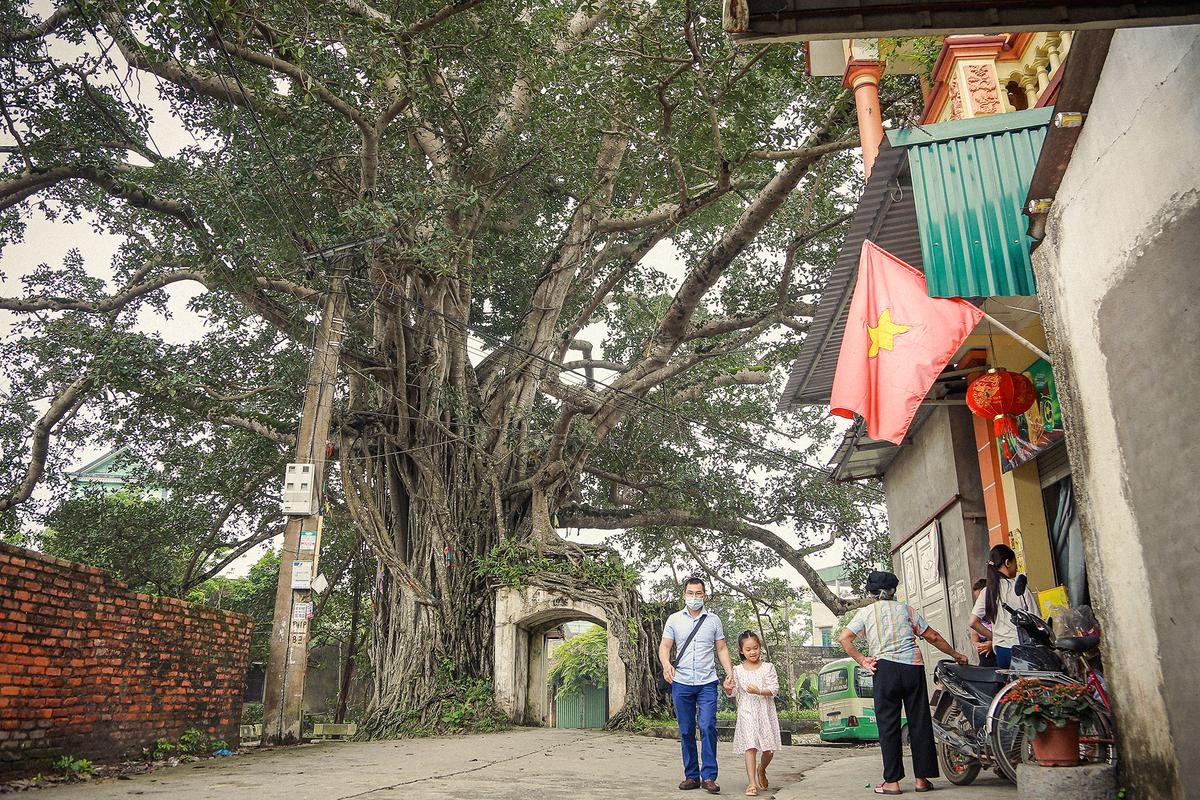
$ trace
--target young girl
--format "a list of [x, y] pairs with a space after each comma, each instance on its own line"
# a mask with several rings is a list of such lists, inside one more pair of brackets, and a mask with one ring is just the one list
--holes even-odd
[[[757, 796], [758, 790], [769, 787], [766, 771], [776, 749], [781, 746], [780, 728], [774, 701], [779, 688], [778, 676], [774, 667], [762, 660], [762, 647], [760, 639], [754, 632], [746, 630], [739, 637], [739, 652], [743, 662], [734, 668], [736, 687], [731, 696], [737, 695], [737, 719], [733, 742], [735, 750], [744, 752], [748, 779], [746, 796]], [[761, 759], [756, 765], [756, 757], [760, 752]]]

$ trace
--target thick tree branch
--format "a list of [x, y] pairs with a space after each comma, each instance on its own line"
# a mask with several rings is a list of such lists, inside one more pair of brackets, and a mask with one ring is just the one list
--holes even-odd
[[582, 387], [567, 385], [551, 379], [547, 379], [541, 382], [541, 390], [546, 394], [560, 400], [576, 410], [590, 413], [594, 413], [600, 409], [602, 405], [599, 397], [594, 393]]
[[828, 114], [823, 126], [811, 137], [812, 144], [773, 177], [744, 211], [740, 218], [725, 234], [703, 261], [689, 273], [677, 292], [650, 344], [649, 362], [664, 361], [682, 339], [693, 315], [703, 298], [734, 260], [757, 235], [814, 163], [823, 155], [822, 140], [848, 110], [847, 96], [844, 92]]
[[236, 428], [256, 434], [286, 447], [295, 446], [295, 435], [291, 432], [279, 429], [263, 421], [237, 413], [227, 413], [219, 408], [220, 404], [206, 395], [161, 394], [143, 391], [138, 392], [144, 396], [191, 411], [203, 419], [218, 425]]
[[247, 90], [243, 90], [234, 79], [218, 75], [206, 75], [168, 55], [157, 52], [138, 41], [122, 15], [113, 11], [102, 15], [105, 25], [125, 60], [134, 68], [146, 72], [207, 97], [245, 107], [251, 108], [262, 113], [276, 113], [273, 104]]
[[59, 29], [73, 15], [73, 10], [68, 4], [58, 8], [42, 22], [20, 30], [12, 31], [0, 31], [0, 43], [13, 44], [38, 39], [48, 35]]
[[12, 491], [0, 497], [0, 513], [27, 501], [44, 472], [49, 451], [49, 444], [54, 428], [64, 417], [80, 408], [84, 400], [84, 395], [92, 387], [93, 378], [90, 372], [85, 371], [53, 399], [49, 408], [34, 425], [31, 434], [30, 462], [23, 479]]
[[839, 615], [862, 605], [862, 601], [845, 601], [829, 589], [816, 570], [806, 560], [806, 551], [795, 548], [781, 537], [768, 529], [739, 520], [706, 515], [698, 512], [680, 509], [600, 509], [587, 506], [573, 506], [558, 511], [559, 521], [565, 527], [576, 527], [609, 530], [651, 526], [670, 526], [714, 530], [741, 537], [765, 546], [780, 556], [803, 577], [817, 597], [834, 613]]
[[330, 108], [353, 122], [365, 133], [373, 134], [375, 129], [374, 124], [366, 115], [326, 87], [319, 79], [307, 72], [299, 65], [271, 54], [262, 53], [226, 39], [217, 31], [213, 35], [219, 47], [223, 47], [227, 52], [249, 63], [263, 67], [292, 79], [297, 84], [297, 90], [307, 91], [320, 100]]
[[831, 142], [798, 148], [781, 150], [757, 150], [746, 153], [742, 162], [756, 160], [782, 160], [789, 161], [794, 159], [813, 156], [817, 157], [844, 150], [851, 149], [860, 145], [860, 141], [857, 136], [851, 137], [847, 136]]
[[18, 312], [61, 311], [85, 311], [91, 313], [106, 313], [120, 310], [134, 300], [173, 283], [192, 280], [205, 284], [206, 280], [204, 276], [192, 270], [178, 270], [159, 275], [142, 283], [128, 287], [119, 293], [108, 297], [92, 300], [64, 297], [45, 296], [26, 298], [10, 298], [0, 297], [0, 309]]
[[[156, 197], [144, 189], [127, 185], [108, 173], [90, 165], [59, 166], [32, 173], [24, 173], [0, 184], [0, 210], [16, 205], [31, 194], [68, 180], [79, 179], [86, 180], [101, 188], [110, 195], [126, 202], [135, 207], [142, 208], [178, 218], [189, 228], [197, 228], [198, 224], [189, 208], [177, 201]], [[131, 173], [137, 168], [126, 165], [118, 165], [115, 170], [121, 173]]]
[[686, 335], [683, 341], [692, 341], [697, 339], [713, 337], [754, 327], [768, 320], [781, 320], [786, 317], [801, 316], [811, 316], [814, 312], [814, 307], [808, 303], [789, 303], [785, 306], [769, 308], [759, 313], [717, 318], [706, 320]]
[[778, 606], [758, 595], [747, 587], [730, 581], [719, 572], [713, 569], [689, 538], [685, 536], [676, 529], [672, 529], [675, 538], [680, 542], [701, 568], [714, 582], [722, 584], [732, 591], [751, 601], [774, 611]]
[[621, 232], [661, 226], [669, 229], [675, 227], [688, 217], [732, 191], [749, 190], [761, 184], [755, 181], [743, 181], [737, 183], [723, 186], [718, 184], [707, 184], [685, 192], [689, 199], [676, 203], [665, 203], [640, 216], [625, 218], [613, 217], [598, 223], [597, 230], [602, 233]]
[[710, 381], [694, 386], [679, 392], [671, 398], [671, 403], [685, 403], [711, 393], [715, 388], [737, 385], [764, 385], [771, 382], [771, 373], [766, 370], [746, 370], [735, 373], [728, 373], [718, 376]]
[[627, 365], [602, 359], [581, 359], [564, 363], [561, 367], [565, 370], [594, 369], [601, 369], [618, 372], [623, 372], [628, 368]]
[[395, 23], [391, 16], [375, 8], [362, 0], [343, 0], [343, 5], [354, 15], [367, 20], [390, 26], [394, 25]]
[[415, 22], [407, 28], [401, 37], [407, 39], [439, 24], [449, 18], [479, 5], [482, 0], [455, 0], [432, 14]]

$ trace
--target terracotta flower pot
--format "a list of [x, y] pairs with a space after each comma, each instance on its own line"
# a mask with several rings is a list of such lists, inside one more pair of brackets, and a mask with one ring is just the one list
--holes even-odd
[[1060, 728], [1051, 726], [1035, 735], [1033, 742], [1033, 750], [1038, 765], [1050, 767], [1075, 766], [1080, 764], [1079, 749], [1079, 720], [1072, 720]]

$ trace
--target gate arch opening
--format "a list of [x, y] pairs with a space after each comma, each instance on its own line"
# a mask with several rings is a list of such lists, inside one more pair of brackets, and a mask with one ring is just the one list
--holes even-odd
[[550, 726], [552, 710], [548, 681], [548, 664], [545, 641], [546, 633], [568, 622], [583, 620], [600, 625], [607, 630], [608, 679], [607, 686], [608, 719], [615, 717], [624, 709], [626, 700], [626, 668], [619, 654], [619, 642], [612, 633], [607, 613], [600, 606], [545, 589], [529, 587], [523, 590], [502, 588], [497, 591], [494, 636], [494, 688], [496, 702], [514, 724]]

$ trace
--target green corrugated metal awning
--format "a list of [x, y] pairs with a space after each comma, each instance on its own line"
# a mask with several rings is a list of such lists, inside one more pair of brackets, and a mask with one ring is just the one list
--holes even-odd
[[1022, 207], [1054, 109], [1042, 108], [888, 131], [891, 145], [907, 148], [927, 286], [931, 297], [1029, 296], [1037, 293], [1030, 258], [1031, 239], [1027, 236]]

